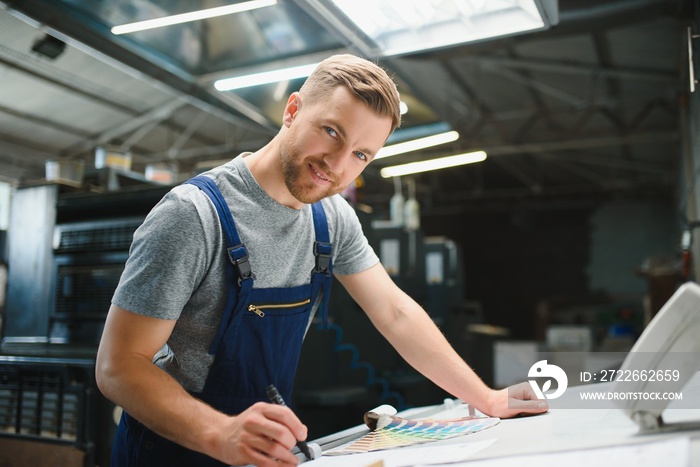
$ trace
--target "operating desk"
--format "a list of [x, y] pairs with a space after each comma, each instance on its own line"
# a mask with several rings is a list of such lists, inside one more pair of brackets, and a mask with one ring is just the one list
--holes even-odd
[[[611, 383], [595, 384], [569, 387], [560, 399], [550, 401], [550, 411], [542, 415], [502, 420], [497, 426], [462, 437], [416, 446], [376, 452], [332, 457], [328, 456], [306, 463], [310, 467], [381, 466], [385, 467], [423, 465], [448, 465], [444, 463], [410, 461], [423, 458], [420, 454], [432, 454], [434, 460], [451, 451], [464, 453], [464, 459], [450, 461], [449, 466], [490, 467], [508, 465], [567, 466], [619, 466], [621, 462], [633, 465], [700, 466], [700, 430], [679, 431], [668, 433], [640, 434], [638, 426], [621, 411], [611, 404], [607, 408], [589, 409], [582, 402], [579, 408], [557, 408], [559, 407], [575, 407], [582, 391], [611, 391]], [[664, 418], [667, 423], [700, 421], [700, 371], [683, 387], [683, 402], [674, 401], [664, 413]], [[337, 438], [351, 436], [355, 431], [357, 438], [367, 431], [359, 426], [315, 441], [323, 447]], [[398, 413], [408, 419], [428, 408], [420, 408]], [[470, 445], [476, 447], [471, 451], [465, 450]]]

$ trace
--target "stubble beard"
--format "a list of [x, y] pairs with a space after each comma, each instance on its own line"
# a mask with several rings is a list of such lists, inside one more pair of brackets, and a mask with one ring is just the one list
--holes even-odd
[[[314, 194], [319, 187], [313, 181], [303, 182], [303, 174], [307, 169], [309, 157], [302, 157], [296, 147], [291, 144], [282, 144], [280, 148], [280, 161], [284, 182], [287, 188], [294, 198], [305, 204], [312, 204], [341, 191], [337, 189], [336, 184], [333, 184], [319, 194]], [[324, 170], [324, 163], [316, 163], [317, 166]]]

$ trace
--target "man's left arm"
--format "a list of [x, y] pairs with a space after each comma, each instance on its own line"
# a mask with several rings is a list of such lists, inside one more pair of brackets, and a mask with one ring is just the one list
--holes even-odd
[[522, 414], [534, 414], [547, 411], [548, 407], [545, 401], [536, 400], [527, 382], [512, 388], [498, 390], [490, 389], [456, 352], [422, 307], [396, 285], [380, 263], [366, 270], [353, 275], [338, 275], [337, 278], [353, 298], [363, 309], [378, 330], [410, 365], [447, 392], [468, 403], [487, 415], [503, 418], [507, 418]]

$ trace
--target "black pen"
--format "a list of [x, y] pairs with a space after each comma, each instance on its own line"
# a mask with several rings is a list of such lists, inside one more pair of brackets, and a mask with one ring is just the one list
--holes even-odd
[[[283, 406], [287, 406], [285, 402], [279, 393], [276, 387], [272, 384], [266, 388], [266, 392], [269, 399], [271, 403]], [[296, 445], [305, 456], [306, 456], [307, 460], [312, 460], [316, 456], [313, 456], [309, 447], [306, 442], [302, 441], [297, 441]]]

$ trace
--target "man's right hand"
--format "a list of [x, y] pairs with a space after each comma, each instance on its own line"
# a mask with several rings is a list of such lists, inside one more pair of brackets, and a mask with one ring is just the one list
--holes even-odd
[[220, 448], [220, 459], [233, 465], [241, 465], [252, 464], [259, 467], [276, 467], [298, 465], [299, 459], [290, 452], [298, 440], [305, 441], [307, 434], [307, 429], [289, 407], [260, 402], [255, 404], [237, 416], [230, 418], [229, 434], [223, 438]]

